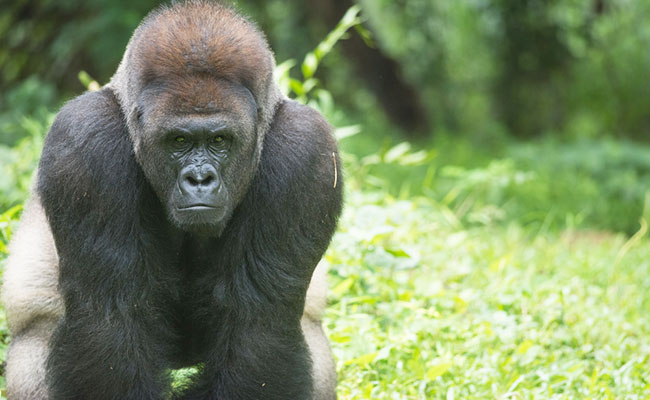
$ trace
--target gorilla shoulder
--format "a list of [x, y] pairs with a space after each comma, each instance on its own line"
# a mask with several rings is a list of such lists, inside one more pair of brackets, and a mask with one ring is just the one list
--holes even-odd
[[96, 135], [101, 135], [105, 136], [107, 131], [123, 133], [128, 135], [120, 107], [112, 90], [108, 88], [104, 88], [98, 91], [91, 91], [84, 93], [69, 101], [59, 111], [47, 136], [46, 141], [45, 152], [55, 152], [60, 156], [67, 153], [75, 154], [88, 144], [89, 136]]

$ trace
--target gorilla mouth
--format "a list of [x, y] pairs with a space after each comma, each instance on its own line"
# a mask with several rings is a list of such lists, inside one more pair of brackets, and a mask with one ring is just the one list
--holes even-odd
[[196, 203], [192, 204], [177, 205], [169, 216], [172, 223], [184, 231], [203, 236], [219, 237], [222, 232], [229, 217], [228, 208], [223, 206], [205, 203]]
[[192, 204], [190, 205], [178, 207], [176, 208], [180, 211], [192, 211], [211, 210], [215, 210], [219, 208], [221, 208], [213, 205], [205, 204]]

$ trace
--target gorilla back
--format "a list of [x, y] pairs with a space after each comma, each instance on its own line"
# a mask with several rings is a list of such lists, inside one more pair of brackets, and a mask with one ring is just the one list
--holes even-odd
[[[212, 1], [187, 1], [153, 11], [135, 31], [114, 78], [101, 90], [82, 95], [63, 106], [48, 133], [35, 185], [12, 243], [4, 279], [3, 298], [13, 339], [7, 357], [7, 388], [10, 399], [335, 399], [336, 376], [329, 346], [319, 321], [324, 304], [324, 273], [317, 266], [333, 235], [342, 204], [340, 160], [330, 127], [320, 114], [281, 95], [273, 79], [274, 59], [263, 36], [252, 24], [229, 8]], [[181, 389], [171, 389], [170, 369], [197, 365], [198, 371]]]

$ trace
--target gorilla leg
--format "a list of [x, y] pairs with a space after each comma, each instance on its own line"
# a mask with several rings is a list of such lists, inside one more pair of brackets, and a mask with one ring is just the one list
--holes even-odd
[[8, 398], [15, 399], [47, 399], [46, 370], [45, 366], [49, 351], [49, 340], [52, 332], [56, 325], [56, 320], [48, 320], [34, 323], [19, 335], [13, 338], [7, 353], [7, 360], [6, 377]]
[[314, 400], [329, 400], [336, 399], [336, 387], [337, 379], [335, 366], [328, 340], [322, 328], [322, 313], [326, 305], [326, 293], [327, 289], [325, 264], [322, 262], [318, 264], [315, 270], [307, 292], [304, 314], [301, 320], [301, 325], [305, 339], [309, 348], [312, 360], [312, 371], [314, 390]]
[[10, 255], [5, 269], [2, 295], [10, 330], [13, 337], [7, 355], [6, 383], [8, 398], [21, 399], [39, 399], [46, 398], [47, 389], [45, 381], [45, 363], [49, 353], [49, 340], [63, 312], [62, 300], [57, 290], [58, 261], [52, 235], [38, 197], [34, 193], [31, 199], [26, 203], [19, 227], [13, 237], [10, 248]]
[[303, 316], [301, 323], [304, 335], [309, 348], [313, 364], [312, 370], [314, 390], [314, 400], [331, 400], [336, 399], [336, 384], [337, 380], [334, 362], [327, 338], [321, 326], [321, 322], [312, 320]]

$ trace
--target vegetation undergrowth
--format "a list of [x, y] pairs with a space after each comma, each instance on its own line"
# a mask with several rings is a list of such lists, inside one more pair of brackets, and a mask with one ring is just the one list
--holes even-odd
[[[340, 381], [339, 392], [343, 399], [476, 399], [499, 398], [562, 399], [580, 398], [639, 399], [650, 397], [650, 348], [647, 344], [650, 322], [647, 312], [650, 301], [650, 248], [646, 235], [646, 218], [632, 237], [604, 226], [590, 227], [587, 220], [578, 218], [585, 210], [568, 208], [579, 203], [590, 208], [589, 199], [579, 198], [570, 190], [536, 198], [537, 211], [527, 216], [508, 206], [510, 202], [525, 200], [494, 194], [509, 185], [534, 197], [534, 187], [553, 188], [553, 175], [542, 175], [532, 188], [525, 177], [531, 172], [514, 172], [516, 160], [492, 160], [487, 167], [450, 174], [444, 184], [431, 183], [434, 192], [446, 186], [447, 196], [390, 194], [388, 177], [384, 189], [376, 177], [355, 189], [355, 166], [348, 165], [349, 190], [341, 227], [325, 260], [330, 264], [331, 303], [327, 313], [327, 327], [338, 363]], [[472, 197], [470, 203], [446, 200], [456, 191]], [[544, 157], [527, 161], [533, 170], [546, 170]], [[625, 207], [626, 200], [609, 198], [603, 208]], [[593, 181], [595, 192], [607, 192], [607, 181]], [[549, 145], [549, 151], [561, 153], [562, 144]], [[627, 189], [642, 191], [649, 186], [640, 185]], [[605, 164], [615, 162], [611, 159], [600, 159]], [[557, 216], [565, 213], [564, 224]], [[572, 172], [561, 178], [572, 179]]]

